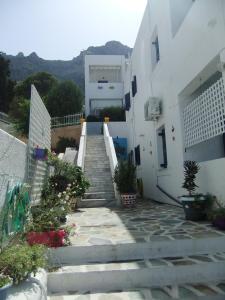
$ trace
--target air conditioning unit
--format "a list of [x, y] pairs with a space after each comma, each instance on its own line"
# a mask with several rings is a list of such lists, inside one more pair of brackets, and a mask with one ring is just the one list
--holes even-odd
[[157, 121], [160, 116], [162, 112], [161, 105], [161, 99], [154, 97], [150, 97], [146, 103], [145, 104], [144, 108], [145, 120], [148, 121]]

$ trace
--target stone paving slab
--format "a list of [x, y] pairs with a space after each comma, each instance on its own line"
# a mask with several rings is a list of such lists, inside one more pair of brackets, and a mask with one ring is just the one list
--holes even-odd
[[194, 239], [225, 236], [225, 231], [220, 231], [211, 226], [211, 223], [206, 221], [202, 222], [198, 222], [186, 221], [184, 217], [183, 209], [177, 207], [164, 204], [163, 205], [150, 201], [142, 201], [137, 204], [135, 208], [126, 209], [124, 208], [108, 208], [104, 207], [94, 208], [81, 208], [76, 212], [68, 216], [68, 224], [76, 223], [77, 227], [77, 232], [75, 236], [71, 238], [72, 245], [82, 246], [103, 245], [158, 241], [171, 240]]
[[184, 300], [193, 300], [197, 299], [201, 300], [221, 300], [225, 299], [225, 283], [215, 283], [207, 286], [203, 285], [186, 285], [177, 287], [169, 288], [171, 287], [148, 289], [140, 289], [132, 291], [121, 291], [104, 293], [88, 294], [83, 294], [69, 293], [66, 295], [55, 294], [49, 295], [48, 299], [51, 300], [167, 300], [171, 299]]

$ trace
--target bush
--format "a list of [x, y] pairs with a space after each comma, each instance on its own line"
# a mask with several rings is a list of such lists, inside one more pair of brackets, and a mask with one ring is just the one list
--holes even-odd
[[117, 189], [121, 194], [126, 193], [134, 193], [136, 190], [136, 168], [133, 164], [128, 161], [120, 161], [115, 170], [114, 178], [113, 179], [117, 186]]
[[99, 122], [103, 120], [99, 120], [101, 119], [97, 116], [93, 115], [88, 115], [86, 119], [87, 122]]
[[60, 137], [58, 143], [57, 141], [55, 152], [58, 153], [64, 153], [66, 148], [69, 147], [78, 149], [78, 145], [75, 139], [73, 138]]
[[27, 231], [31, 231], [42, 232], [56, 230], [61, 227], [61, 222], [66, 219], [66, 215], [71, 211], [74, 205], [74, 201], [77, 197], [81, 197], [89, 186], [89, 182], [85, 178], [81, 168], [75, 166], [69, 163], [59, 160], [54, 154], [49, 154], [49, 159], [48, 163], [53, 166], [55, 170], [54, 175], [49, 177], [46, 181], [42, 191], [42, 196], [41, 201], [39, 206], [32, 209], [31, 223], [27, 227]]
[[11, 245], [3, 250], [0, 256], [0, 272], [4, 275], [6, 275], [13, 279], [13, 283], [17, 284], [24, 280], [28, 278], [28, 276], [32, 273], [36, 274], [39, 268], [45, 267], [46, 263], [45, 247], [37, 245], [31, 247], [26, 243], [21, 244]]
[[121, 107], [107, 107], [109, 108], [105, 108], [101, 110], [100, 111], [99, 116], [100, 120], [104, 120], [104, 117], [109, 117], [110, 121], [124, 121], [126, 120], [125, 115], [125, 110]]

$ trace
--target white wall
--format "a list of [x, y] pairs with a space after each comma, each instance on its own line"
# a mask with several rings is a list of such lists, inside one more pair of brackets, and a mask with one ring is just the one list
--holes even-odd
[[128, 138], [128, 124], [125, 122], [110, 122], [107, 124], [108, 126], [109, 133], [111, 137], [116, 138], [117, 136], [121, 138]]
[[[115, 99], [124, 99], [124, 85], [123, 80], [125, 72], [125, 57], [118, 55], [86, 55], [85, 58], [85, 113], [87, 117], [90, 113], [90, 99], [104, 99], [105, 101]], [[98, 67], [105, 66], [116, 66], [121, 68], [121, 74], [122, 78], [121, 82], [100, 83], [96, 83], [90, 82], [90, 66], [100, 66]]]
[[26, 168], [26, 157], [27, 145], [19, 140], [0, 129], [0, 209], [4, 203], [6, 193], [8, 184], [10, 188], [15, 184], [19, 182], [23, 182], [25, 178]]
[[[126, 78], [137, 75], [137, 93], [131, 101], [133, 105], [127, 115], [128, 126], [130, 130], [129, 146], [130, 150], [139, 144], [141, 149], [141, 166], [137, 168], [138, 176], [143, 178], [144, 186], [144, 195], [149, 198], [170, 202], [156, 187], [157, 183], [175, 198], [185, 192], [181, 187], [183, 179], [183, 167], [184, 153], [183, 134], [181, 112], [184, 98], [193, 92], [217, 70], [220, 57], [220, 53], [225, 46], [225, 2], [220, 0], [199, 0], [195, 1], [188, 12], [174, 38], [171, 29], [170, 0], [152, 0], [148, 2], [132, 55], [130, 65], [131, 70], [127, 71]], [[213, 193], [225, 201], [225, 191], [218, 182], [218, 174], [225, 174], [224, 164], [214, 160], [205, 163], [211, 182], [210, 186], [206, 184], [208, 176], [203, 172], [199, 173], [200, 191]], [[156, 135], [157, 129], [165, 124], [167, 146], [168, 168], [162, 169], [158, 167]], [[161, 118], [156, 122], [144, 120], [144, 104], [150, 96], [161, 98], [163, 111]], [[151, 37], [157, 28], [160, 52], [160, 60], [153, 70], [151, 63]], [[126, 82], [126, 89], [130, 84]]]

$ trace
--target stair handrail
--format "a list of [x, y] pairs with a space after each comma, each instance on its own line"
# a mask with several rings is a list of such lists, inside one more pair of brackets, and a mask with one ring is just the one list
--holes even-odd
[[[104, 123], [103, 128], [104, 139], [105, 143], [107, 156], [109, 157], [110, 165], [110, 166], [112, 177], [114, 176], [115, 169], [118, 163], [118, 162], [114, 145], [113, 140], [113, 139], [110, 135], [107, 123]], [[115, 183], [113, 183], [114, 187], [115, 197], [117, 200], [118, 205], [120, 202], [120, 197], [116, 187]]]
[[84, 169], [84, 162], [86, 151], [86, 143], [87, 131], [87, 127], [86, 122], [83, 122], [82, 127], [81, 135], [80, 139], [78, 155], [77, 162], [77, 166], [81, 167], [83, 171]]

